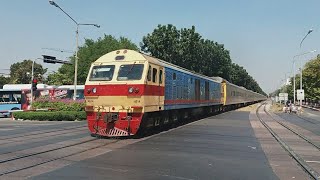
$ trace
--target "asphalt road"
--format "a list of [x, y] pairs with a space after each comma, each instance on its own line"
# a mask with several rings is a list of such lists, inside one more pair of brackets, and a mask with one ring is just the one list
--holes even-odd
[[249, 121], [249, 112], [234, 111], [204, 119], [172, 130], [139, 140], [138, 142], [115, 149], [107, 153], [88, 159], [74, 163], [54, 171], [49, 172], [32, 178], [33, 179], [110, 179], [114, 180], [133, 179], [150, 179], [187, 180], [206, 179], [210, 180], [215, 179], [278, 179], [273, 172], [260, 145], [255, 136]]
[[289, 122], [308, 130], [312, 132], [317, 135], [320, 135], [320, 112], [318, 111], [313, 110], [305, 108], [303, 109], [303, 113], [300, 115], [299, 116], [293, 113], [289, 114], [290, 113], [277, 113], [277, 115], [278, 115]]

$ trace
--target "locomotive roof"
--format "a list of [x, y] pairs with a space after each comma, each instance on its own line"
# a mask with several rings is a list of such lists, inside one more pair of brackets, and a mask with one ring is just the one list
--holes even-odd
[[[157, 61], [156, 58], [152, 58], [150, 59], [145, 57], [144, 54], [138, 52], [133, 50], [125, 49], [119, 49], [121, 50], [116, 50], [108, 53], [102, 56], [95, 61], [95, 63], [100, 63], [111, 62], [120, 61], [124, 62], [129, 61], [150, 61], [154, 63], [157, 63], [158, 59]], [[118, 60], [116, 60], [116, 57], [118, 57], [123, 55], [124, 59]]]
[[142, 54], [149, 62], [153, 62], [161, 65], [167, 67], [184, 72], [185, 73], [194, 75], [199, 77], [204, 78], [208, 80], [213, 81], [217, 83], [221, 83], [218, 80], [210, 78], [210, 77], [204, 75], [187, 69], [176, 65], [165, 61], [151, 56], [146, 54]]

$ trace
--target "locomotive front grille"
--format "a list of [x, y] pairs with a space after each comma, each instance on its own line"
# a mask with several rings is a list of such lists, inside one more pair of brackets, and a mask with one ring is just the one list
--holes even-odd
[[109, 123], [117, 121], [119, 116], [119, 113], [106, 113], [104, 117], [104, 121], [107, 123]]

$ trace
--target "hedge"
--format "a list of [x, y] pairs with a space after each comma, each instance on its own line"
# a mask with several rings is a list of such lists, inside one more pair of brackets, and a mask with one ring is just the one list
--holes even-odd
[[34, 101], [32, 105], [34, 109], [51, 108], [55, 109], [58, 111], [84, 111], [85, 103], [85, 102], [82, 98], [81, 100], [63, 99], [51, 99], [39, 98]]
[[46, 121], [67, 121], [82, 120], [86, 120], [86, 112], [82, 111], [58, 111], [50, 112], [36, 111], [34, 112], [30, 111], [28, 112], [14, 112], [13, 114], [15, 119], [31, 120]]

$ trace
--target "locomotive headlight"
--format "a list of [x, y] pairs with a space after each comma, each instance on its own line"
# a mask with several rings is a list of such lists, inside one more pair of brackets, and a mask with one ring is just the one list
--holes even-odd
[[130, 94], [134, 92], [134, 88], [132, 87], [131, 86], [128, 90], [128, 91]]
[[97, 91], [96, 87], [95, 89], [94, 87], [92, 90], [93, 93], [96, 93]]

